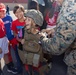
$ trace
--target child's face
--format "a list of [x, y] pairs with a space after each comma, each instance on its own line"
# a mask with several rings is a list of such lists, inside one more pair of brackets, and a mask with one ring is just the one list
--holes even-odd
[[30, 28], [35, 26], [35, 24], [32, 18], [26, 17], [26, 29], [30, 29]]
[[24, 13], [19, 7], [15, 13], [15, 15], [18, 19], [22, 19], [24, 17]]
[[27, 17], [26, 18], [26, 29], [30, 29], [31, 27], [31, 20], [32, 22], [31, 18]]
[[6, 13], [6, 11], [4, 10], [0, 10], [0, 18], [4, 18]]

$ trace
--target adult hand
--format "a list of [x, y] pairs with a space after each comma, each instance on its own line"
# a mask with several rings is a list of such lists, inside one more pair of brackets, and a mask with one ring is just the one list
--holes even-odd
[[47, 37], [47, 34], [44, 32], [40, 32], [38, 38], [43, 37]]
[[55, 32], [54, 29], [46, 28], [48, 29], [43, 29], [41, 32], [45, 33], [46, 32], [48, 36], [53, 34]]

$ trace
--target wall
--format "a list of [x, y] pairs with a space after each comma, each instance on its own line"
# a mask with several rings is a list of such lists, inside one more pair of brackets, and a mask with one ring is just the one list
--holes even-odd
[[10, 10], [13, 10], [14, 6], [18, 4], [19, 4], [23, 5], [26, 10], [28, 5], [27, 3], [4, 3], [4, 4], [9, 6]]

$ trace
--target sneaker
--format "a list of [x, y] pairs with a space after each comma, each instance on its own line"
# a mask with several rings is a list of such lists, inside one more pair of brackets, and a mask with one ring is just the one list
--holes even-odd
[[48, 64], [48, 68], [51, 69], [52, 67], [52, 63], [51, 62]]
[[13, 67], [11, 67], [7, 69], [7, 71], [13, 73], [13, 74], [17, 74], [18, 72], [16, 71], [18, 70]]

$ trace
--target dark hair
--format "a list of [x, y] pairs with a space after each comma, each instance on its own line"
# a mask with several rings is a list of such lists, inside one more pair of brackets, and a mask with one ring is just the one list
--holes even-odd
[[37, 11], [38, 7], [38, 3], [34, 1], [31, 1], [29, 4], [28, 9], [36, 9]]
[[20, 8], [24, 13], [25, 11], [24, 7], [20, 4], [19, 4], [15, 6], [13, 10], [14, 15], [15, 14], [18, 8], [19, 9]]

